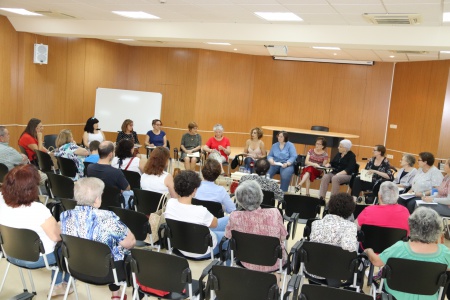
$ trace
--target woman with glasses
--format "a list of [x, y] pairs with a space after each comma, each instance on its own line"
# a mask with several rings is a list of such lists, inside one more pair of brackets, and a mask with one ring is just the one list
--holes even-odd
[[373, 176], [371, 182], [362, 180], [359, 176], [354, 178], [352, 186], [351, 185], [352, 190], [351, 195], [355, 197], [359, 196], [361, 191], [372, 190], [374, 195], [378, 195], [379, 185], [380, 182], [386, 180], [393, 181], [393, 176], [391, 168], [388, 160], [385, 156], [386, 150], [385, 146], [381, 145], [375, 145], [373, 152], [373, 156], [368, 162], [365, 169], [369, 171], [366, 173]]
[[152, 147], [156, 147], [160, 146], [167, 147], [167, 143], [166, 134], [165, 132], [161, 130], [162, 123], [160, 119], [155, 119], [152, 121], [152, 125], [153, 129], [147, 132], [146, 136], [145, 145], [148, 146]]
[[295, 190], [301, 193], [301, 189], [302, 185], [306, 182], [306, 195], [310, 196], [309, 190], [311, 182], [312, 182], [317, 178], [322, 176], [323, 171], [316, 169], [322, 167], [327, 164], [329, 159], [328, 154], [325, 150], [327, 145], [326, 141], [324, 137], [318, 137], [315, 143], [315, 147], [309, 150], [306, 157], [305, 163], [306, 167], [304, 167], [300, 176], [301, 180]]

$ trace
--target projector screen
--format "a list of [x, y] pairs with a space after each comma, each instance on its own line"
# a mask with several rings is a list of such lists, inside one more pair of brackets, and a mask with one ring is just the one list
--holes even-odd
[[97, 88], [96, 92], [95, 117], [100, 121], [99, 126], [102, 131], [111, 132], [121, 131], [121, 125], [125, 119], [131, 119], [134, 123], [134, 130], [139, 134], [145, 134], [152, 129], [151, 123], [153, 119], [160, 119], [162, 100], [162, 94], [160, 93], [125, 90], [101, 88]]

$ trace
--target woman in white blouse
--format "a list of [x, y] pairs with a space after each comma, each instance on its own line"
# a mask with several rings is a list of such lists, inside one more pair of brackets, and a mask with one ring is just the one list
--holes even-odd
[[164, 170], [168, 165], [170, 157], [170, 154], [168, 149], [164, 147], [156, 147], [151, 153], [149, 159], [146, 164], [144, 168], [144, 173], [141, 177], [141, 187], [142, 189], [164, 194], [168, 192], [170, 193], [171, 198], [176, 198], [177, 195], [174, 189], [174, 183], [173, 176], [169, 173]]
[[117, 145], [115, 149], [115, 156], [111, 163], [112, 167], [120, 169], [125, 170], [136, 172], [142, 175], [145, 165], [147, 162], [147, 158], [143, 155], [134, 155], [134, 144], [132, 140], [126, 139], [122, 139]]

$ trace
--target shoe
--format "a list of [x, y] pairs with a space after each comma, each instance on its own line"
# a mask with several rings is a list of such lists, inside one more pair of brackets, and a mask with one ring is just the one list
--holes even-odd
[[325, 200], [323, 200], [325, 199], [321, 197], [319, 200], [320, 200], [320, 204], [321, 206], [325, 206], [326, 204]]
[[[50, 297], [54, 297], [64, 295], [67, 287], [67, 283], [65, 282], [62, 283], [58, 285], [55, 285], [55, 286], [52, 292], [52, 296]], [[69, 294], [73, 293], [73, 287], [71, 286], [69, 290]]]
[[301, 187], [300, 186], [296, 186], [295, 189], [295, 193], [299, 192], [299, 195], [303, 194], [301, 192]]
[[[112, 296], [111, 298], [112, 300], [115, 299], [119, 299], [122, 297], [118, 296]], [[127, 294], [125, 294], [123, 300], [127, 300]]]

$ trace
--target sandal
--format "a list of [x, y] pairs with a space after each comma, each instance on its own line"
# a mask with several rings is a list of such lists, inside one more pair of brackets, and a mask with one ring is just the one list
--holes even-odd
[[295, 188], [295, 193], [299, 192], [300, 196], [301, 194], [301, 187], [297, 186]]
[[[120, 296], [112, 296], [111, 299], [119, 299], [122, 297]], [[127, 294], [125, 294], [123, 300], [127, 300]]]

